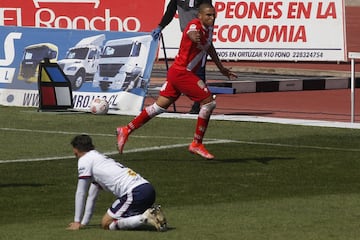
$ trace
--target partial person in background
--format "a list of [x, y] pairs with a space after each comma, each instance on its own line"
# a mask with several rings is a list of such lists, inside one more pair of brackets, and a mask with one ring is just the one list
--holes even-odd
[[155, 199], [155, 191], [152, 185], [145, 179], [137, 173], [112, 159], [95, 150], [91, 137], [84, 134], [75, 137], [71, 142], [74, 154], [78, 160], [78, 179], [77, 188], [75, 196], [75, 210], [74, 221], [69, 224], [67, 230], [78, 230], [88, 224], [92, 216], [99, 191], [103, 190], [111, 192], [116, 198], [103, 217], [101, 224], [104, 229], [109, 230], [119, 230], [136, 229], [143, 226], [149, 225], [154, 227], [159, 231], [166, 231], [166, 220], [159, 206], [153, 206]]
[[137, 129], [156, 116], [162, 113], [183, 94], [189, 97], [193, 101], [201, 102], [201, 107], [198, 116], [193, 141], [189, 146], [188, 150], [192, 153], [197, 154], [207, 159], [213, 159], [214, 157], [204, 146], [202, 142], [212, 113], [216, 106], [216, 102], [207, 86], [205, 82], [196, 75], [197, 69], [201, 66], [201, 61], [206, 54], [210, 56], [222, 74], [230, 79], [237, 78], [236, 74], [223, 66], [212, 43], [212, 29], [216, 15], [214, 7], [210, 4], [204, 3], [199, 6], [198, 18], [191, 20], [183, 32], [178, 54], [175, 59], [167, 74], [167, 79], [160, 91], [159, 96], [155, 103], [144, 108], [141, 113], [125, 126], [116, 128], [117, 135], [118, 149], [119, 153], [122, 153], [125, 144], [130, 134]]
[[[203, 3], [207, 3], [212, 4], [212, 0], [170, 0], [167, 6], [166, 12], [164, 14], [158, 26], [152, 31], [152, 35], [155, 40], [159, 38], [161, 32], [173, 19], [178, 10], [178, 15], [180, 27], [182, 33], [187, 25], [192, 19], [197, 18], [198, 10], [199, 6]], [[199, 77], [201, 79], [206, 83], [206, 60], [207, 56], [206, 54], [202, 60], [202, 64], [196, 73]], [[200, 110], [200, 102], [194, 102], [191, 109], [189, 113], [194, 114], [198, 114]]]

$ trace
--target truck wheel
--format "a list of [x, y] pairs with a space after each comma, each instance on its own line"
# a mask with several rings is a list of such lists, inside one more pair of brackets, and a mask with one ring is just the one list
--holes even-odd
[[75, 77], [72, 83], [72, 89], [75, 90], [79, 90], [82, 85], [85, 79], [85, 72], [83, 71], [79, 71], [75, 76]]

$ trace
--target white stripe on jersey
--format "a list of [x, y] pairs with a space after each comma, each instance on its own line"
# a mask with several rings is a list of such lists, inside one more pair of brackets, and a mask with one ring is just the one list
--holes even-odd
[[187, 66], [187, 68], [185, 68], [189, 71], [192, 71], [194, 67], [196, 67], [199, 62], [204, 58], [205, 55], [206, 57], [206, 52], [203, 50], [192, 59]]
[[[201, 66], [203, 67], [205, 64], [207, 55], [207, 51], [211, 44], [212, 40], [213, 32], [213, 28], [211, 27], [208, 28], [209, 34], [209, 38], [208, 36], [206, 44], [200, 46], [202, 49], [202, 51], [193, 58], [188, 64], [186, 68], [188, 71], [192, 71], [198, 64], [201, 60]], [[188, 32], [191, 30], [190, 28]]]

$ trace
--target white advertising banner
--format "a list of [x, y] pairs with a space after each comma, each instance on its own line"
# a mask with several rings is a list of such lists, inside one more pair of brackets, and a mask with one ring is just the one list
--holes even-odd
[[[278, 61], [346, 61], [345, 9], [344, 0], [316, 0], [304, 0], [300, 1], [286, 0], [276, 1], [268, 0], [244, 1], [224, 0], [218, 1], [213, 1], [217, 14], [214, 29], [213, 42], [220, 58], [226, 60], [255, 60]], [[167, 57], [174, 58], [177, 53], [181, 35], [178, 18], [175, 18], [163, 31]], [[165, 56], [162, 48], [158, 54], [161, 59]]]

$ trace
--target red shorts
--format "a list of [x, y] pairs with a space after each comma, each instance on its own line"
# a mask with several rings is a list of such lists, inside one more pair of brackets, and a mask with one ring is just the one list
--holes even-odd
[[170, 67], [167, 74], [167, 80], [162, 87], [159, 94], [165, 97], [169, 97], [177, 99], [182, 93], [187, 96], [193, 101], [200, 102], [205, 99], [212, 95], [206, 84], [194, 73], [190, 71], [184, 70], [180, 70], [173, 67]]

